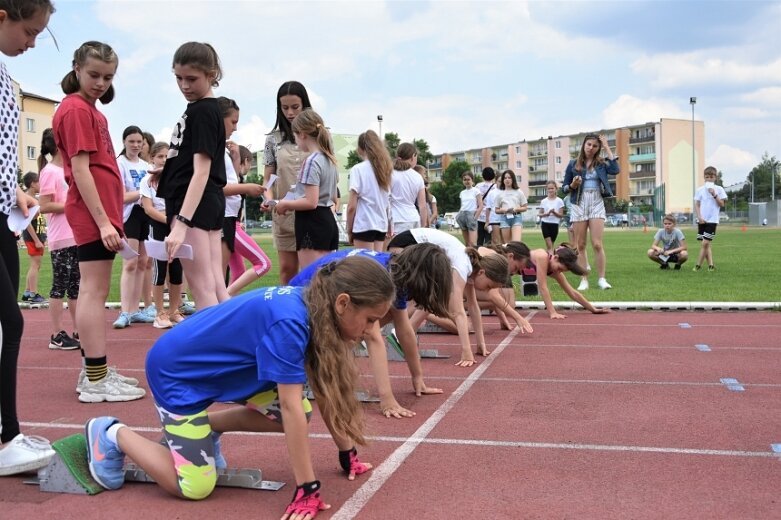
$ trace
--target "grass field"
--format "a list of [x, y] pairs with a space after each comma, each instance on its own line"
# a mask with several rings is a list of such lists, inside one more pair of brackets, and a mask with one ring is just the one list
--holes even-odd
[[[748, 228], [745, 232], [739, 227], [720, 226], [713, 247], [716, 272], [691, 272], [700, 248], [693, 227], [683, 227], [692, 260], [686, 263], [681, 271], [663, 270], [646, 258], [645, 253], [652, 243], [655, 230], [651, 229], [644, 233], [641, 229], [607, 229], [604, 240], [607, 257], [607, 278], [613, 286], [613, 290], [603, 291], [596, 289], [596, 274], [591, 277], [592, 289], [584, 294], [593, 301], [699, 301], [778, 302], [781, 298], [781, 228]], [[269, 231], [253, 235], [273, 263], [271, 271], [248, 289], [277, 284], [278, 279], [278, 267]], [[40, 273], [38, 292], [47, 297], [51, 282], [51, 262], [47, 251]], [[539, 229], [524, 229], [523, 239], [531, 249], [545, 246]], [[121, 258], [115, 261], [109, 301], [119, 301], [119, 279], [121, 268]], [[20, 294], [24, 287], [29, 260], [25, 250], [20, 250], [21, 275]], [[554, 282], [551, 287], [554, 301], [568, 299]], [[577, 286], [576, 277], [568, 275], [573, 286]]]

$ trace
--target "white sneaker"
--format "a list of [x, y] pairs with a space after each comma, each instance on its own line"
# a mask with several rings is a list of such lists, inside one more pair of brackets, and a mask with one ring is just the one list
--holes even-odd
[[585, 270], [586, 268], [586, 271], [590, 273], [591, 271], [591, 266], [588, 264], [587, 263]]
[[603, 290], [611, 289], [612, 287], [607, 281], [605, 278], [599, 278], [598, 283], [599, 288]]
[[589, 283], [587, 279], [583, 278], [580, 283], [577, 289], [579, 291], [584, 291], [589, 289]]
[[0, 476], [10, 475], [39, 469], [47, 465], [55, 453], [47, 439], [37, 436], [26, 436], [20, 433], [0, 451]]
[[146, 392], [144, 389], [133, 386], [123, 383], [116, 378], [110, 375], [102, 380], [94, 383], [87, 381], [84, 384], [78, 398], [80, 402], [91, 403], [96, 403], [105, 401], [112, 402], [120, 402], [136, 400], [145, 396]]
[[[108, 367], [108, 375], [117, 379], [121, 382], [127, 385], [132, 386], [137, 386], [139, 382], [137, 379], [119, 374], [115, 367]], [[83, 389], [84, 384], [88, 381], [86, 376], [86, 372], [83, 367], [80, 372], [79, 377], [77, 382], [76, 393], [80, 393]]]

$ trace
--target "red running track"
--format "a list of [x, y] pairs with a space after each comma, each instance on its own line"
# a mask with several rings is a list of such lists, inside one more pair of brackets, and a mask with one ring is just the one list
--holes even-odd
[[[456, 336], [421, 334], [421, 346], [450, 353], [451, 360], [424, 360], [427, 384], [444, 388], [443, 395], [415, 398], [404, 363], [390, 363], [393, 387], [400, 402], [418, 413], [413, 419], [382, 419], [375, 406], [365, 405], [372, 443], [361, 451], [362, 458], [379, 466], [370, 474], [350, 483], [339, 474], [336, 450], [319, 416], [312, 419], [312, 448], [316, 473], [323, 483], [323, 495], [334, 507], [318, 517], [345, 519], [425, 518], [430, 520], [459, 518], [623, 518], [740, 519], [781, 518], [778, 485], [781, 480], [781, 461], [771, 445], [781, 443], [781, 312], [647, 312], [637, 311], [598, 316], [570, 311], [566, 320], [550, 320], [545, 313], [532, 313], [533, 335], [501, 332], [495, 318], [486, 318], [486, 338], [494, 353], [471, 370], [452, 366], [459, 356]], [[261, 467], [265, 478], [289, 483], [281, 492], [271, 492], [218, 488], [209, 499], [196, 503], [175, 499], [150, 484], [128, 484], [121, 490], [91, 497], [42, 493], [18, 476], [0, 478], [0, 519], [70, 518], [196, 518], [221, 515], [236, 519], [278, 519], [292, 495], [292, 477], [282, 436], [225, 434], [222, 448], [231, 466]], [[29, 309], [20, 360], [19, 410], [24, 432], [55, 439], [81, 431], [85, 421], [94, 415], [113, 414], [157, 440], [159, 428], [150, 397], [131, 403], [80, 404], [74, 391], [80, 361], [78, 352], [48, 351], [48, 313]], [[109, 363], [143, 380], [143, 360], [146, 351], [160, 333], [149, 325], [134, 325], [124, 330], [109, 330]], [[735, 378], [744, 390], [730, 391], [721, 378]], [[117, 313], [106, 311], [107, 328]], [[372, 378], [366, 375], [361, 383], [372, 389]], [[364, 375], [368, 373], [367, 360], [361, 360]]]

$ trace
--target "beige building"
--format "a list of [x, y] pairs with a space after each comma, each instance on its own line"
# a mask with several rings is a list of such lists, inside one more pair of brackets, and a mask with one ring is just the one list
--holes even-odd
[[490, 166], [499, 172], [509, 168], [515, 172], [520, 186], [532, 204], [546, 197], [545, 183], [553, 179], [561, 186], [569, 160], [577, 157], [585, 136], [591, 133], [604, 134], [619, 161], [621, 173], [611, 180], [616, 199], [629, 201], [636, 206], [643, 204], [655, 205], [662, 212], [691, 212], [694, 188], [703, 184], [705, 137], [704, 122], [664, 118], [657, 122], [555, 137], [551, 136], [491, 147], [443, 154], [435, 157], [430, 169], [430, 178], [436, 181], [441, 180], [442, 173], [453, 160], [466, 161], [478, 176], [483, 167]]
[[45, 129], [51, 127], [53, 116], [59, 101], [57, 101], [22, 90], [17, 82], [13, 82], [14, 88], [17, 95], [17, 100], [20, 112], [19, 149], [19, 168], [23, 174], [29, 171], [38, 172], [37, 159], [40, 154], [40, 149], [42, 134]]

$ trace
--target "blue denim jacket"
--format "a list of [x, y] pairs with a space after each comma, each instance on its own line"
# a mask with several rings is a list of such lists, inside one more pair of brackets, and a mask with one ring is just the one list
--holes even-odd
[[[596, 172], [601, 185], [601, 193], [603, 197], [612, 197], [613, 195], [608, 179], [608, 175], [617, 175], [620, 171], [617, 156], [612, 160], [606, 159], [604, 163], [596, 166]], [[570, 190], [570, 185], [576, 175], [583, 175], [575, 171], [575, 161], [573, 158], [569, 163], [566, 169], [562, 189], [565, 194], [570, 193], [570, 202], [578, 204], [582, 186], [575, 190]]]

